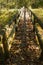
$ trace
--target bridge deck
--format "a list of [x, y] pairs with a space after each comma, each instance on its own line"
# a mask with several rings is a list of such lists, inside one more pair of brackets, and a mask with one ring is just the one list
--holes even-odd
[[5, 62], [6, 64], [7, 65], [39, 65], [39, 62], [37, 61], [40, 55], [40, 48], [38, 44], [37, 43], [35, 33], [33, 30], [33, 28], [34, 30], [33, 25], [30, 19], [26, 20], [24, 17], [24, 20], [20, 19], [17, 29], [14, 41], [11, 47], [9, 55], [9, 59]]

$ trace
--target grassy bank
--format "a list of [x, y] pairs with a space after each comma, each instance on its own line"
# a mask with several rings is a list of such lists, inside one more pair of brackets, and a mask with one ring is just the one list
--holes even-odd
[[43, 23], [43, 8], [38, 8], [36, 9], [31, 9], [36, 15], [36, 16], [40, 18]]
[[1, 9], [0, 12], [0, 25], [5, 25], [8, 21], [10, 23], [15, 14], [19, 11], [18, 10], [12, 9], [7, 9], [9, 10], [5, 9], [6, 10]]

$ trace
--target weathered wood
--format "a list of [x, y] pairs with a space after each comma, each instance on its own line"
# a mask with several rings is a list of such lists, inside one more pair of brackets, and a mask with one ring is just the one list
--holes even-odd
[[2, 41], [4, 50], [5, 58], [8, 58], [9, 56], [8, 44], [7, 41], [5, 30], [3, 30], [3, 37]]
[[38, 35], [38, 30], [36, 26], [35, 29], [36, 27], [36, 32], [38, 39], [41, 49], [42, 50], [41, 55], [39, 59], [42, 60], [43, 60], [43, 39], [41, 39], [39, 33]]
[[43, 24], [41, 20], [30, 10], [32, 14], [34, 17], [34, 22], [33, 23], [34, 27], [34, 31], [36, 31], [38, 38], [40, 46], [42, 50], [42, 51], [41, 55], [39, 59], [42, 60], [43, 60], [43, 44], [42, 40], [41, 40], [36, 27], [35, 26], [36, 23], [40, 23], [39, 24], [42, 28], [43, 30]]

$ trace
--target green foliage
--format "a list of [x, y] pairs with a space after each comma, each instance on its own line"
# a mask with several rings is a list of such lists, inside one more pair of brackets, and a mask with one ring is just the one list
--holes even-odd
[[42, 28], [43, 28], [43, 8], [35, 8], [37, 9], [32, 9], [32, 13], [33, 11], [34, 13], [38, 18], [40, 20], [36, 21], [39, 23]]
[[17, 2], [18, 8], [23, 7], [23, 6], [28, 7], [29, 3], [30, 0], [18, 0]]
[[14, 7], [18, 8], [22, 8], [20, 7], [24, 6], [28, 8], [30, 4], [32, 7], [32, 8], [43, 7], [43, 0], [0, 0], [0, 8], [16, 8]]
[[7, 11], [3, 10], [5, 11], [0, 11], [0, 24], [5, 25], [6, 23], [11, 21], [13, 17], [18, 11], [16, 10], [5, 10]]

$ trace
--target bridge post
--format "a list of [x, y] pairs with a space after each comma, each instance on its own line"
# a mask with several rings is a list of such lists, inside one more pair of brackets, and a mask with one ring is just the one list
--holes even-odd
[[29, 13], [31, 20], [32, 23], [32, 13], [30, 9], [29, 8]]
[[35, 30], [35, 29], [36, 17], [34, 15], [34, 23], [33, 21], [34, 28], [34, 32]]
[[9, 57], [8, 45], [6, 35], [5, 30], [3, 30], [3, 37], [2, 41], [4, 50], [5, 59]]
[[30, 14], [31, 20], [32, 23], [32, 11]]

